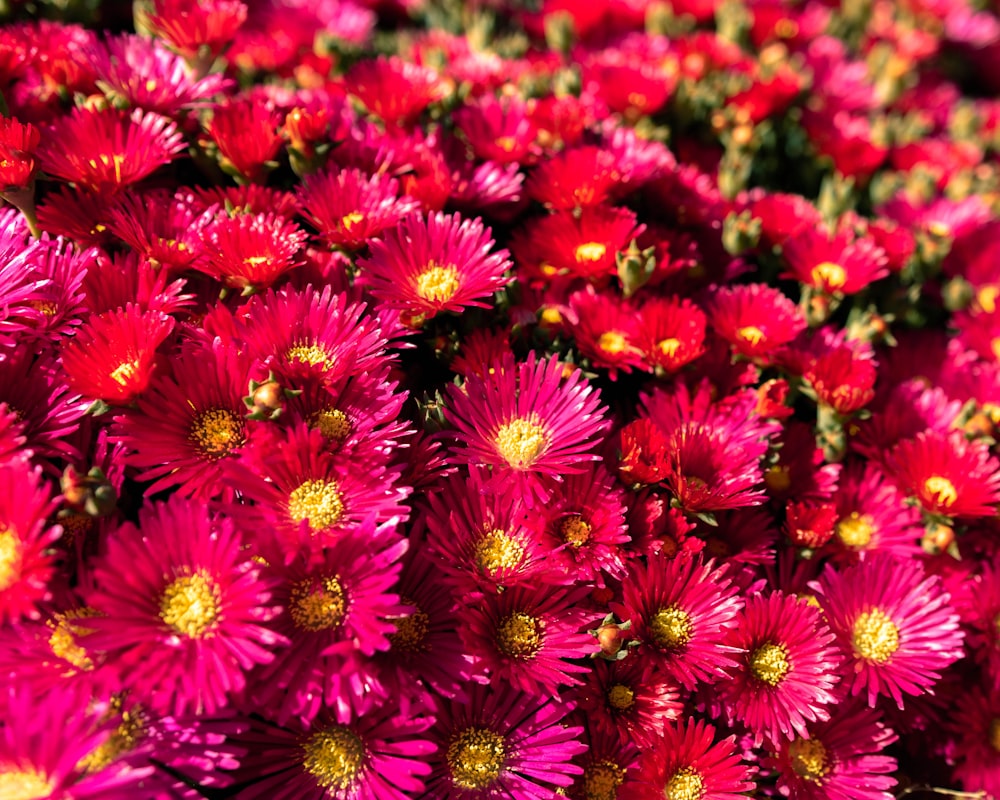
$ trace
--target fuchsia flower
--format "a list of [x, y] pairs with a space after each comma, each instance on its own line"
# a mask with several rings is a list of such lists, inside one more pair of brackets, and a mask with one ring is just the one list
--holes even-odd
[[86, 622], [94, 631], [88, 638], [88, 646], [107, 655], [104, 667], [131, 689], [136, 700], [162, 713], [215, 712], [240, 695], [246, 684], [246, 673], [256, 665], [273, 661], [275, 647], [284, 644], [284, 639], [263, 625], [277, 613], [271, 598], [271, 586], [247, 553], [231, 519], [213, 515], [203, 505], [178, 498], [146, 506], [140, 514], [140, 527], [125, 522], [108, 538], [106, 553], [94, 563], [94, 586], [86, 600], [99, 614]]
[[252, 291], [268, 288], [280, 277], [300, 264], [298, 254], [306, 239], [306, 233], [297, 225], [283, 217], [271, 214], [239, 214], [234, 216], [222, 215], [202, 229], [201, 236], [206, 258], [195, 266], [229, 288]]
[[[212, 117], [205, 130], [219, 151], [220, 167], [250, 183], [263, 183], [282, 144], [280, 129], [282, 117], [276, 109], [258, 96], [243, 96], [212, 107]], [[227, 2], [230, 0], [213, 0], [213, 2]]]
[[749, 357], [766, 356], [793, 340], [807, 325], [796, 305], [778, 290], [762, 284], [752, 284], [717, 289], [712, 297], [709, 309], [709, 317], [716, 332], [729, 343], [737, 353]]
[[361, 102], [368, 111], [392, 126], [404, 126], [413, 123], [428, 105], [444, 98], [449, 92], [448, 84], [431, 68], [405, 62], [398, 58], [378, 58], [358, 61], [345, 77], [346, 89]]

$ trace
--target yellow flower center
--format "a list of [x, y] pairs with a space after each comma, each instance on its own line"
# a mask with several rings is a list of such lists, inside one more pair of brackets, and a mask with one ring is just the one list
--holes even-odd
[[559, 531], [563, 541], [573, 548], [579, 548], [586, 544], [590, 539], [592, 528], [579, 514], [574, 514], [564, 518], [561, 522], [559, 527]]
[[657, 343], [657, 348], [662, 355], [671, 358], [675, 356], [681, 344], [680, 340], [674, 337], [670, 337], [662, 340]]
[[310, 528], [315, 534], [333, 527], [342, 517], [344, 510], [344, 503], [337, 483], [333, 481], [308, 480], [290, 493], [288, 503], [288, 513], [292, 520], [298, 524], [307, 519]]
[[942, 476], [934, 475], [925, 480], [924, 485], [924, 489], [927, 494], [936, 504], [947, 508], [954, 504], [957, 499], [957, 491], [955, 485], [947, 478]]
[[899, 630], [889, 617], [879, 608], [869, 612], [862, 613], [857, 619], [853, 627], [853, 641], [854, 649], [858, 656], [878, 664], [885, 664], [899, 648]]
[[1000, 361], [1000, 337], [994, 337], [991, 342], [991, 350], [995, 359]]
[[524, 613], [518, 612], [502, 619], [497, 627], [496, 640], [499, 651], [506, 655], [518, 658], [528, 658], [536, 654], [541, 646], [543, 635], [543, 625], [540, 619]]
[[342, 442], [349, 434], [351, 430], [351, 424], [346, 414], [338, 409], [330, 407], [314, 413], [310, 418], [310, 426], [319, 430], [325, 438], [338, 443]]
[[504, 767], [507, 753], [503, 736], [484, 728], [467, 728], [452, 739], [447, 750], [446, 758], [453, 784], [460, 789], [473, 790], [481, 790], [491, 786], [496, 781]]
[[811, 269], [811, 277], [814, 284], [827, 287], [834, 290], [838, 289], [844, 286], [847, 276], [846, 272], [842, 266], [833, 262], [822, 262]]
[[933, 220], [926, 223], [926, 228], [928, 232], [937, 237], [942, 238], [947, 237], [951, 235], [951, 228], [947, 223], [937, 220]]
[[1000, 718], [995, 718], [991, 720], [989, 728], [989, 743], [995, 752], [1000, 753]]
[[85, 650], [77, 641], [77, 637], [82, 637], [92, 633], [93, 629], [78, 624], [78, 620], [95, 617], [98, 612], [94, 609], [87, 607], [72, 609], [64, 613], [57, 615], [47, 623], [53, 629], [49, 639], [49, 646], [55, 656], [68, 662], [81, 671], [89, 671], [93, 669], [94, 663]]
[[654, 642], [663, 649], [674, 649], [685, 646], [691, 638], [693, 628], [689, 614], [675, 605], [659, 610], [651, 620], [650, 629]]
[[256, 256], [248, 256], [243, 259], [244, 264], [251, 267], [256, 267], [260, 266], [268, 261], [270, 257], [263, 255]]
[[706, 793], [701, 775], [694, 769], [686, 767], [677, 771], [670, 779], [664, 788], [664, 800], [701, 800]]
[[101, 771], [123, 755], [132, 752], [140, 740], [145, 736], [147, 728], [144, 715], [139, 708], [123, 711], [120, 697], [112, 701], [113, 712], [121, 716], [120, 722], [104, 742], [85, 756], [77, 765], [77, 769], [83, 772], [93, 774]]
[[848, 516], [842, 519], [836, 524], [836, 534], [845, 547], [860, 549], [867, 547], [871, 541], [874, 531], [872, 518], [867, 515], [862, 516], [857, 512], [853, 512]]
[[977, 303], [984, 312], [989, 313], [995, 312], [997, 305], [997, 300], [1000, 295], [1000, 286], [991, 284], [980, 287], [976, 294]]
[[354, 211], [343, 216], [340, 221], [340, 225], [345, 231], [350, 232], [352, 228], [365, 219], [364, 213]]
[[793, 771], [802, 778], [811, 782], [818, 783], [829, 771], [826, 749], [818, 739], [800, 739], [793, 740], [789, 747], [788, 754]]
[[749, 671], [755, 679], [775, 688], [784, 679], [790, 668], [787, 649], [782, 645], [768, 642], [751, 653], [749, 659]]
[[764, 478], [766, 486], [773, 491], [787, 491], [791, 485], [791, 477], [788, 468], [780, 465], [774, 465], [767, 470], [764, 474]]
[[122, 181], [122, 167], [125, 162], [125, 155], [121, 153], [115, 153], [111, 154], [102, 154], [95, 159], [90, 159], [88, 163], [92, 170], [96, 170], [101, 167], [114, 169], [115, 183], [119, 185]]
[[22, 564], [23, 546], [19, 537], [5, 525], [0, 522], [0, 591], [4, 591], [11, 587], [20, 577]]
[[590, 242], [579, 245], [575, 251], [575, 257], [578, 262], [586, 262], [584, 261], [594, 262], [598, 261], [606, 256], [607, 250], [606, 245], [596, 242]]
[[0, 764], [0, 797], [4, 800], [42, 800], [49, 797], [52, 787], [51, 782], [38, 772], [31, 770], [23, 770], [12, 765], [6, 765]]
[[137, 373], [139, 368], [139, 360], [135, 359], [121, 364], [113, 370], [109, 375], [111, 379], [123, 387], [127, 386]]
[[781, 18], [775, 25], [774, 30], [776, 35], [781, 38], [789, 39], [793, 37], [798, 33], [799, 27], [794, 20], [786, 18]]
[[345, 616], [347, 601], [345, 592], [336, 576], [306, 578], [297, 582], [290, 591], [288, 609], [293, 622], [298, 628], [313, 632], [331, 629], [339, 625]]
[[303, 765], [306, 771], [313, 776], [318, 786], [326, 790], [338, 791], [348, 788], [355, 780], [363, 767], [366, 754], [365, 746], [361, 739], [346, 727], [338, 725], [312, 734], [302, 746], [304, 752]]
[[392, 620], [396, 630], [389, 637], [392, 649], [410, 653], [422, 652], [428, 649], [425, 643], [427, 633], [429, 629], [430, 617], [413, 600], [401, 596], [401, 602], [414, 607], [414, 611], [409, 614]]
[[614, 684], [607, 692], [608, 701], [612, 708], [618, 711], [626, 711], [633, 707], [635, 700], [635, 693], [633, 689], [623, 684]]
[[617, 800], [619, 787], [624, 783], [625, 770], [615, 763], [609, 760], [602, 760], [586, 767], [583, 778], [583, 790], [585, 800]]
[[517, 139], [512, 136], [502, 136], [495, 139], [494, 142], [496, 146], [505, 152], [509, 153], [513, 151], [517, 144]]
[[166, 586], [160, 597], [160, 616], [164, 623], [178, 634], [192, 638], [200, 638], [214, 629], [217, 623], [220, 611], [220, 592], [212, 577], [204, 570], [198, 570], [192, 574], [179, 577]]
[[745, 326], [738, 329], [736, 332], [739, 337], [754, 347], [766, 339], [765, 333], [759, 327], [753, 326]]
[[499, 571], [514, 569], [522, 563], [525, 553], [524, 547], [502, 530], [497, 529], [488, 532], [475, 543], [473, 555], [475, 563], [480, 572], [490, 576], [496, 575]]
[[332, 354], [324, 348], [317, 344], [310, 344], [300, 343], [288, 348], [285, 354], [286, 359], [293, 363], [299, 363], [314, 367], [319, 366], [326, 370], [332, 368], [334, 361]]
[[208, 459], [215, 460], [230, 454], [233, 450], [243, 445], [245, 441], [245, 426], [243, 420], [232, 411], [221, 408], [214, 408], [197, 415], [192, 423], [189, 438]]
[[548, 445], [548, 437], [544, 428], [532, 419], [517, 418], [501, 426], [495, 435], [494, 443], [501, 457], [514, 469], [527, 469], [532, 465]]
[[447, 303], [456, 293], [460, 287], [458, 276], [458, 270], [452, 265], [443, 266], [430, 262], [417, 277], [416, 291], [419, 297], [434, 303]]
[[613, 355], [623, 353], [628, 347], [628, 343], [627, 339], [621, 332], [612, 330], [602, 333], [597, 342], [597, 345], [600, 350]]

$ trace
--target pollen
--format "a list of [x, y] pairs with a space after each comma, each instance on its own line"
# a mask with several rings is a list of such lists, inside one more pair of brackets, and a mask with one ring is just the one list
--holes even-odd
[[688, 643], [691, 637], [693, 630], [691, 619], [688, 613], [676, 606], [671, 606], [659, 610], [652, 619], [650, 623], [650, 629], [654, 642], [663, 649], [674, 649], [682, 647]]
[[629, 347], [627, 338], [621, 332], [612, 330], [602, 333], [598, 339], [597, 343], [597, 347], [604, 352], [614, 355], [624, 352]]
[[314, 534], [328, 529], [338, 523], [344, 512], [344, 502], [338, 484], [334, 481], [310, 480], [303, 483], [290, 493], [288, 501], [288, 514], [296, 524], [306, 520]]
[[454, 736], [447, 749], [446, 760], [453, 784], [460, 789], [469, 790], [483, 790], [494, 784], [504, 768], [507, 754], [506, 745], [502, 736], [488, 729], [470, 727]]
[[926, 224], [927, 231], [936, 237], [943, 238], [950, 236], [952, 232], [951, 227], [946, 223], [942, 221], [932, 220]]
[[596, 262], [604, 258], [607, 252], [607, 246], [598, 242], [590, 242], [579, 245], [575, 251], [575, 257], [577, 262]]
[[121, 720], [107, 739], [78, 762], [77, 769], [83, 772], [93, 774], [100, 772], [120, 757], [133, 751], [139, 742], [145, 737], [147, 730], [145, 716], [138, 707], [122, 712], [120, 696], [111, 701], [115, 712], [120, 714]]
[[857, 512], [853, 512], [848, 516], [843, 518], [836, 524], [836, 535], [845, 547], [860, 549], [867, 547], [870, 543], [874, 532], [873, 521], [869, 515], [861, 515]]
[[326, 370], [331, 369], [334, 363], [334, 358], [326, 349], [315, 343], [310, 344], [298, 343], [289, 348], [284, 355], [289, 362], [303, 364], [314, 367], [318, 366]]
[[548, 445], [548, 435], [543, 427], [533, 419], [517, 418], [499, 427], [494, 442], [500, 455], [508, 465], [515, 469], [529, 469]]
[[670, 337], [662, 340], [657, 343], [657, 348], [661, 354], [669, 358], [673, 358], [676, 354], [681, 344], [680, 340], [674, 337]]
[[758, 345], [766, 339], [766, 335], [759, 327], [753, 326], [745, 326], [738, 329], [735, 333], [743, 340], [753, 346]]
[[357, 225], [365, 220], [365, 215], [357, 210], [344, 215], [340, 221], [340, 225], [345, 231], [349, 232]]
[[23, 770], [9, 766], [0, 765], [0, 798], [7, 800], [43, 800], [49, 797], [52, 789], [52, 783], [40, 773], [33, 770]]
[[251, 267], [258, 267], [268, 262], [269, 257], [265, 255], [258, 255], [256, 256], [248, 256], [243, 259], [244, 264]]
[[315, 733], [303, 745], [303, 766], [321, 788], [338, 792], [350, 787], [363, 769], [366, 756], [366, 749], [361, 739], [347, 727], [338, 725]]
[[829, 771], [829, 767], [826, 749], [818, 739], [800, 739], [795, 740], [789, 745], [788, 754], [792, 768], [801, 778], [817, 784]]
[[243, 420], [229, 409], [215, 408], [197, 414], [191, 426], [189, 438], [206, 458], [216, 460], [230, 454], [245, 443], [245, 426]]
[[886, 663], [899, 648], [899, 630], [889, 617], [880, 608], [869, 612], [862, 613], [855, 622], [853, 628], [853, 643], [856, 654], [862, 658], [880, 665]]
[[958, 497], [956, 488], [950, 479], [937, 475], [933, 475], [924, 481], [924, 489], [927, 495], [938, 505], [946, 508], [951, 506], [956, 502]]
[[494, 143], [497, 147], [505, 152], [510, 153], [514, 150], [517, 144], [517, 139], [512, 136], [502, 136], [495, 139]]
[[14, 584], [20, 577], [23, 552], [23, 545], [17, 534], [0, 523], [0, 591], [4, 591]]
[[614, 684], [607, 692], [608, 701], [611, 707], [617, 711], [626, 711], [632, 708], [635, 702], [635, 693], [633, 689], [623, 684]]
[[499, 529], [490, 530], [476, 542], [474, 547], [473, 556], [476, 566], [482, 573], [492, 576], [504, 570], [510, 570], [519, 566], [523, 561], [525, 553], [524, 547], [504, 531]]
[[110, 372], [109, 377], [118, 384], [123, 387], [127, 386], [129, 383], [139, 371], [139, 359], [124, 362]]
[[502, 619], [497, 627], [496, 640], [499, 651], [508, 656], [519, 658], [528, 658], [535, 655], [541, 647], [543, 636], [543, 623], [538, 618], [522, 612], [518, 612]]
[[663, 793], [665, 800], [701, 800], [706, 794], [703, 780], [699, 772], [689, 767], [684, 767], [677, 771], [666, 784]]
[[179, 577], [166, 586], [160, 597], [160, 616], [164, 623], [178, 634], [192, 638], [201, 638], [214, 629], [218, 621], [220, 610], [220, 592], [212, 577], [204, 570], [198, 570], [192, 574]]
[[343, 442], [351, 432], [351, 423], [346, 414], [338, 409], [330, 407], [314, 413], [310, 418], [310, 424], [312, 428], [319, 429], [323, 436], [327, 439], [337, 443]]
[[997, 307], [997, 300], [1000, 295], [1000, 286], [993, 284], [989, 284], [979, 288], [976, 294], [976, 300], [981, 309], [985, 312], [991, 314], [995, 312]]
[[430, 648], [425, 644], [431, 618], [416, 603], [403, 595], [400, 602], [414, 607], [414, 611], [406, 615], [392, 620], [396, 628], [395, 632], [389, 635], [391, 649], [408, 653], [415, 653], [424, 652]]
[[416, 291], [420, 298], [434, 303], [446, 303], [456, 294], [460, 287], [458, 276], [458, 270], [453, 265], [441, 266], [431, 261], [420, 273], [417, 277]]
[[810, 274], [813, 283], [834, 290], [840, 289], [845, 285], [847, 277], [846, 271], [841, 265], [834, 262], [825, 261], [820, 263], [813, 267]]
[[293, 622], [298, 628], [312, 632], [331, 629], [339, 625], [345, 616], [347, 605], [346, 595], [337, 577], [332, 576], [306, 578], [296, 583], [290, 590], [288, 608]]
[[561, 521], [559, 528], [559, 532], [562, 539], [570, 546], [574, 548], [580, 548], [590, 540], [591, 536], [592, 526], [587, 522], [578, 514], [574, 514], [566, 517]]
[[787, 649], [782, 645], [768, 642], [758, 648], [749, 657], [749, 669], [754, 678], [772, 687], [776, 686], [785, 678], [790, 668]]
[[78, 609], [73, 609], [55, 616], [48, 624], [52, 631], [48, 641], [51, 651], [55, 656], [68, 662], [81, 671], [89, 671], [94, 668], [94, 664], [84, 648], [77, 642], [78, 638], [93, 633], [92, 629], [79, 624], [79, 620], [97, 616], [97, 611], [89, 607], [83, 607]]
[[625, 770], [617, 764], [609, 760], [604, 760], [590, 764], [585, 770], [583, 778], [583, 795], [586, 800], [616, 800], [618, 796], [618, 790], [624, 782]]
[[87, 162], [92, 169], [97, 170], [101, 167], [114, 169], [115, 183], [120, 184], [122, 181], [122, 167], [125, 162], [125, 155], [120, 153], [110, 154], [102, 154], [96, 159], [91, 159]]

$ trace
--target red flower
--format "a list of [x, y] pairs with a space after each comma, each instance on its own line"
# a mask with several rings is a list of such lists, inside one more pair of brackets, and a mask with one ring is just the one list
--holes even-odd
[[206, 130], [219, 152], [220, 166], [231, 174], [237, 174], [249, 183], [263, 183], [275, 157], [282, 146], [280, 131], [282, 119], [280, 113], [259, 96], [247, 97], [243, 96], [215, 106]]
[[564, 151], [538, 165], [527, 181], [526, 188], [530, 197], [552, 209], [565, 210], [600, 204], [610, 199], [622, 177], [613, 154], [602, 148], [594, 146], [585, 146]]
[[751, 284], [719, 288], [713, 294], [709, 303], [709, 317], [716, 332], [730, 344], [737, 353], [750, 357], [764, 356], [772, 353], [778, 348], [792, 341], [806, 326], [806, 321], [797, 306], [779, 290], [763, 284]]
[[621, 451], [619, 470], [622, 480], [626, 485], [659, 483], [668, 476], [670, 468], [668, 448], [670, 443], [658, 426], [650, 419], [640, 419], [627, 424], [620, 432]]
[[403, 61], [396, 57], [359, 60], [344, 78], [347, 91], [358, 99], [368, 111], [392, 126], [405, 126], [413, 123], [430, 104], [444, 98], [450, 91], [448, 83], [431, 68]]
[[791, 268], [781, 276], [796, 279], [809, 286], [827, 293], [854, 294], [888, 274], [886, 254], [870, 239], [862, 238], [854, 239], [850, 232], [843, 231], [831, 238], [819, 227], [810, 227], [786, 240], [782, 245], [782, 256]]
[[236, 214], [235, 216], [223, 215], [200, 232], [206, 258], [197, 264], [197, 268], [230, 288], [258, 290], [270, 287], [279, 277], [300, 264], [297, 256], [307, 237], [305, 231], [286, 218], [272, 214]]
[[167, 41], [176, 50], [191, 61], [200, 57], [200, 49], [205, 46], [213, 61], [233, 39], [247, 18], [247, 6], [239, 0], [153, 0], [151, 8], [138, 11], [138, 21], [142, 21], [152, 34]]
[[696, 359], [703, 353], [706, 325], [706, 315], [688, 299], [675, 297], [657, 297], [647, 301], [639, 309], [638, 345], [643, 353], [646, 364], [669, 373], [675, 372]]
[[6, 192], [15, 189], [28, 187], [33, 180], [37, 167], [34, 154], [40, 140], [40, 132], [29, 123], [22, 123], [13, 117], [1, 117], [0, 122], [0, 191]]

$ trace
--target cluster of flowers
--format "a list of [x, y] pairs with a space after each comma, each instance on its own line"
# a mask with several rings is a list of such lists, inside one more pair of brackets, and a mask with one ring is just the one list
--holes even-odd
[[963, 0], [833, 4], [776, 0], [547, 0], [531, 11], [520, 4], [266, 0], [146, 0], [135, 5], [135, 32], [27, 19], [0, 28], [0, 194], [0, 671], [0, 796], [6, 800], [215, 797], [488, 800], [717, 800], [750, 794], [808, 800], [881, 800], [931, 784], [1000, 798], [1000, 306], [1000, 100], [984, 99], [1000, 71], [1000, 18]]

